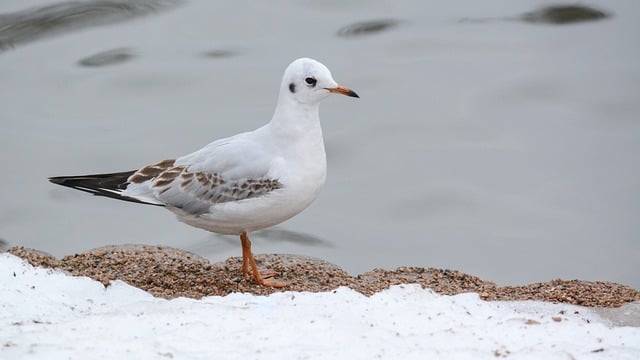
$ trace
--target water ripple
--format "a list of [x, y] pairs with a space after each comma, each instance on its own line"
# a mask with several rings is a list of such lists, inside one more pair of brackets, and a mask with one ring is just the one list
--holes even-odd
[[145, 15], [172, 8], [184, 2], [184, 0], [101, 0], [97, 1], [68, 1], [42, 7], [36, 7], [12, 13], [0, 14], [0, 52], [22, 44], [46, 37], [97, 26], [102, 26], [128, 20]]
[[600, 10], [581, 5], [558, 5], [554, 6], [548, 6], [541, 9], [523, 14], [520, 18], [524, 22], [560, 25], [589, 21], [595, 21], [604, 19], [610, 17], [610, 15]]
[[400, 21], [389, 19], [381, 19], [377, 20], [373, 20], [355, 23], [345, 26], [338, 30], [337, 35], [341, 37], [352, 37], [359, 36], [368, 35], [388, 30], [398, 25]]
[[122, 63], [131, 60], [134, 56], [133, 52], [127, 48], [117, 48], [97, 53], [85, 58], [78, 61], [79, 65], [87, 67], [95, 67], [112, 65]]

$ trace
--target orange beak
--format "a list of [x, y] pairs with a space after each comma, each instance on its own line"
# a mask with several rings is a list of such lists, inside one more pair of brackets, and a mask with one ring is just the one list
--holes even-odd
[[331, 93], [335, 93], [345, 95], [351, 97], [359, 98], [359, 96], [352, 90], [348, 88], [341, 85], [338, 86], [334, 88], [324, 88], [327, 90], [331, 92]]

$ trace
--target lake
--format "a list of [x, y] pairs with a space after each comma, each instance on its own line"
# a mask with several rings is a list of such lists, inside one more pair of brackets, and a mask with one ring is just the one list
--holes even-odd
[[216, 139], [261, 126], [271, 119], [283, 70], [296, 57], [312, 57], [329, 66], [336, 81], [357, 91], [361, 98], [332, 97], [322, 103], [321, 114], [328, 159], [328, 179], [322, 194], [307, 210], [285, 223], [252, 235], [254, 253], [293, 253], [326, 259], [355, 274], [375, 268], [390, 268], [404, 265], [456, 269], [504, 284], [520, 284], [557, 278], [614, 281], [640, 288], [640, 22], [640, 1], [595, 2], [594, 8], [543, 8], [543, 1], [461, 1], [441, 3], [418, 1], [293, 1], [247, 2], [149, 0], [73, 2], [6, 0], [0, 2], [0, 161], [5, 165], [0, 182], [0, 235], [5, 247], [20, 245], [62, 256], [110, 244], [140, 243], [171, 246], [198, 253], [214, 261], [241, 255], [238, 237], [218, 236], [179, 223], [168, 210], [95, 197], [51, 184], [46, 177], [124, 171], [188, 153]]

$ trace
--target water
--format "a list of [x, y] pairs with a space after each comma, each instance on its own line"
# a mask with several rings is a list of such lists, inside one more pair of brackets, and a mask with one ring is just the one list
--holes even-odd
[[550, 21], [537, 21], [540, 1], [473, 1], [437, 4], [420, 1], [379, 1], [275, 2], [144, 1], [128, 2], [129, 8], [116, 1], [92, 2], [74, 16], [57, 16], [52, 23], [49, 11], [78, 11], [76, 2], [5, 0], [0, 3], [0, 145], [3, 175], [0, 179], [0, 244], [33, 247], [60, 256], [110, 244], [141, 243], [172, 246], [196, 252], [213, 260], [240, 255], [239, 239], [212, 235], [177, 222], [169, 211], [94, 197], [47, 183], [47, 176], [123, 171], [193, 151], [215, 139], [260, 126], [271, 118], [282, 73], [289, 61], [305, 55], [326, 63], [337, 81], [359, 92], [361, 100], [333, 97], [323, 103], [321, 113], [328, 155], [328, 183], [316, 202], [293, 220], [252, 236], [256, 253], [293, 253], [324, 258], [355, 274], [374, 268], [407, 265], [456, 269], [509, 285], [560, 278], [616, 281], [640, 288], [640, 118], [640, 42], [640, 3], [632, 0], [602, 3], [605, 19], [560, 25]]

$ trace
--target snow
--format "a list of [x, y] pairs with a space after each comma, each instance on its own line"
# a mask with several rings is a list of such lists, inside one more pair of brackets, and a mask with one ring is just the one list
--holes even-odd
[[208, 297], [200, 300], [181, 298], [170, 300], [160, 299], [120, 281], [115, 281], [107, 287], [86, 277], [73, 277], [56, 270], [33, 267], [21, 259], [6, 253], [0, 255], [0, 359], [116, 358], [239, 359], [436, 359], [493, 359], [501, 357], [518, 359], [640, 359], [640, 328], [635, 320], [640, 312], [640, 303], [632, 303], [620, 308], [603, 311], [577, 306], [529, 301], [517, 302], [484, 302], [475, 294], [443, 296], [416, 285], [396, 286], [368, 298], [346, 287], [323, 293], [287, 292], [264, 296], [234, 294], [223, 297]]

